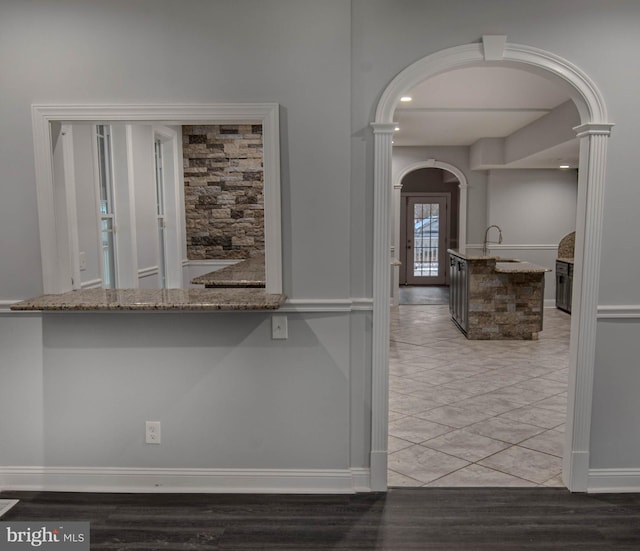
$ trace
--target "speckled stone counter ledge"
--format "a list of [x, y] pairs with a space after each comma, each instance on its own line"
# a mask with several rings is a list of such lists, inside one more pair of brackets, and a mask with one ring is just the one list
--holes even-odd
[[71, 312], [94, 311], [239, 311], [276, 310], [284, 304], [286, 297], [281, 294], [267, 294], [263, 289], [237, 289], [91, 289], [72, 291], [60, 294], [44, 295], [17, 303], [11, 306], [11, 310], [22, 311], [50, 311]]
[[539, 273], [550, 272], [551, 269], [526, 262], [520, 261], [514, 261], [502, 262], [498, 260], [495, 265], [495, 271], [498, 273]]
[[194, 284], [203, 284], [206, 288], [219, 287], [255, 287], [264, 288], [266, 280], [265, 273], [265, 261], [264, 254], [261, 254], [227, 267], [194, 278], [191, 282]]

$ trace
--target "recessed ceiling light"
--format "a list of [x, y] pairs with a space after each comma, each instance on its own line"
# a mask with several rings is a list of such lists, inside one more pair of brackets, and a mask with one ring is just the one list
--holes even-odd
[[401, 102], [408, 102], [412, 101], [412, 97], [408, 96], [402, 96], [400, 99]]
[[399, 131], [400, 129], [399, 125], [398, 127], [397, 125], [394, 129], [394, 131]]
[[572, 167], [568, 164], [562, 164], [558, 167], [561, 169], [568, 169]]

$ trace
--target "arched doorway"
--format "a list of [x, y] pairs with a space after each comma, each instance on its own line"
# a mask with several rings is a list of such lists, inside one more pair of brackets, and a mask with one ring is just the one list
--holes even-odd
[[496, 64], [523, 69], [556, 81], [565, 88], [578, 109], [582, 123], [575, 130], [580, 142], [580, 167], [575, 263], [578, 276], [574, 282], [574, 306], [571, 335], [569, 401], [563, 474], [563, 480], [571, 491], [587, 491], [588, 475], [592, 384], [594, 367], [597, 295], [599, 277], [606, 147], [611, 128], [603, 99], [597, 87], [586, 74], [569, 62], [551, 53], [532, 47], [508, 43], [505, 36], [486, 36], [481, 43], [463, 45], [438, 52], [415, 62], [396, 76], [382, 93], [372, 125], [374, 136], [374, 285], [372, 393], [371, 472], [371, 489], [386, 490], [388, 405], [389, 313], [390, 300], [389, 239], [390, 232], [392, 183], [391, 178], [392, 138], [394, 130], [393, 114], [402, 94], [420, 82], [444, 72], [458, 68]]
[[393, 177], [393, 193], [391, 201], [391, 243], [392, 269], [392, 304], [396, 305], [398, 301], [398, 296], [400, 260], [400, 233], [398, 223], [400, 219], [402, 182], [405, 176], [422, 169], [438, 169], [450, 173], [458, 182], [459, 191], [458, 195], [456, 220], [457, 226], [457, 239], [456, 248], [464, 248], [466, 244], [467, 218], [467, 195], [468, 183], [464, 172], [452, 164], [434, 158], [410, 164]]

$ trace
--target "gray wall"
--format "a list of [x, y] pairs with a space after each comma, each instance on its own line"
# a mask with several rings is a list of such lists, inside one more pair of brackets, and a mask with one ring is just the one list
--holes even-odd
[[[600, 305], [631, 305], [636, 316], [621, 324], [609, 322], [599, 330], [591, 447], [592, 466], [640, 469], [640, 440], [627, 433], [632, 421], [640, 416], [634, 355], [640, 340], [637, 286], [640, 255], [635, 255], [640, 187], [635, 185], [637, 128], [640, 124], [636, 91], [640, 88], [637, 60], [640, 8], [636, 0], [459, 0], [455, 2], [404, 0], [182, 0], [113, 0], [4, 0], [0, 9], [0, 66], [2, 70], [0, 149], [0, 301], [36, 296], [42, 289], [30, 111], [31, 103], [184, 102], [278, 102], [281, 106], [281, 134], [284, 289], [290, 298], [328, 300], [371, 296], [373, 193], [373, 140], [369, 127], [380, 93], [397, 73], [416, 60], [442, 49], [479, 40], [483, 34], [506, 34], [509, 41], [546, 49], [574, 62], [593, 78], [604, 94], [615, 128], [610, 142], [603, 242], [603, 267], [600, 290]], [[207, 464], [305, 469], [367, 465], [368, 449], [371, 320], [368, 312], [293, 315], [290, 340], [270, 342], [265, 315], [162, 315], [147, 321], [163, 335], [172, 327], [175, 335], [164, 344], [142, 328], [133, 343], [120, 334], [150, 316], [45, 316], [40, 335], [40, 318], [1, 313], [0, 391], [1, 465], [203, 465], [202, 453], [223, 440], [229, 447], [213, 452]], [[151, 414], [162, 414], [168, 425], [167, 446], [148, 450], [132, 440], [141, 438], [141, 423]], [[207, 391], [220, 398], [218, 383], [239, 398], [236, 403], [207, 402]], [[469, 221], [469, 241], [477, 240], [487, 221], [481, 215]], [[202, 443], [202, 412], [220, 415]], [[43, 434], [43, 418], [49, 427], [69, 430], [60, 443]], [[94, 439], [97, 427], [82, 420], [84, 415], [104, 428], [110, 445]], [[68, 382], [69, 412], [55, 392]], [[264, 438], [246, 421], [238, 419], [238, 412], [258, 422]], [[174, 384], [181, 369], [195, 386]], [[148, 374], [154, 378], [153, 390], [145, 392], [142, 382]], [[71, 437], [79, 452], [71, 458], [66, 447]], [[209, 335], [228, 335], [230, 342], [208, 341]], [[483, 183], [471, 190], [483, 205]], [[178, 429], [181, 455], [170, 444]], [[624, 399], [624, 406], [606, 407], [613, 398]], [[94, 393], [76, 397], [84, 385]]]
[[[575, 170], [493, 170], [488, 173], [487, 210], [487, 225], [496, 224], [501, 227], [503, 234], [503, 244], [492, 249], [497, 254], [504, 257], [510, 257], [547, 267], [553, 271], [545, 273], [545, 298], [548, 306], [555, 306], [555, 260], [557, 256], [557, 246], [562, 237], [576, 229], [577, 175]], [[493, 230], [488, 239], [495, 241], [497, 233]]]
[[[0, 231], [12, 238], [0, 240], [0, 298], [9, 301], [39, 295], [42, 289], [30, 111], [31, 103], [272, 102], [280, 103], [284, 289], [289, 298], [334, 301], [350, 297], [350, 54], [350, 3], [343, 0], [212, 1], [207, 0], [130, 2], [9, 0], [0, 6], [0, 62], [4, 81], [13, 83], [2, 91], [0, 146]], [[0, 403], [0, 418], [13, 418], [17, 404], [38, 395], [42, 415], [22, 418], [19, 430], [3, 432], [0, 465], [222, 466], [264, 468], [345, 468], [366, 465], [368, 432], [365, 361], [368, 333], [367, 312], [290, 316], [288, 341], [271, 341], [269, 315], [132, 316], [44, 317], [43, 336], [32, 330], [30, 345], [16, 352], [1, 350], [2, 377], [15, 388], [11, 399]], [[154, 415], [162, 416], [166, 447], [143, 446], [144, 420]], [[49, 436], [41, 443], [43, 415], [50, 429], [65, 429], [64, 443]], [[23, 323], [18, 314], [2, 314], [2, 322], [15, 332]], [[30, 374], [40, 369], [57, 390], [44, 389]], [[34, 366], [29, 349], [37, 350], [43, 364]], [[351, 360], [358, 381], [351, 385]], [[93, 436], [98, 425], [104, 431], [102, 439]], [[43, 456], [32, 442], [46, 448]], [[351, 393], [359, 397], [352, 409]], [[134, 335], [128, 341], [118, 335]]]

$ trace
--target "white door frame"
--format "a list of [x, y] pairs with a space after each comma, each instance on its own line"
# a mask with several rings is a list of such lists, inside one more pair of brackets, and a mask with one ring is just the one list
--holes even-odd
[[563, 86], [576, 105], [582, 124], [574, 129], [580, 140], [580, 169], [576, 227], [575, 274], [573, 293], [576, 308], [572, 311], [567, 424], [562, 480], [571, 491], [584, 491], [588, 490], [591, 412], [595, 353], [596, 320], [600, 264], [607, 139], [613, 126], [609, 121], [603, 97], [595, 84], [581, 69], [560, 57], [540, 49], [506, 42], [506, 36], [484, 36], [482, 42], [463, 45], [436, 52], [408, 66], [392, 80], [381, 95], [372, 126], [374, 137], [374, 228], [372, 382], [371, 473], [371, 490], [386, 490], [387, 464], [389, 331], [390, 305], [390, 233], [392, 182], [392, 136], [395, 128], [394, 113], [400, 98], [419, 83], [439, 74], [463, 67], [497, 65], [522, 69], [545, 77]]
[[181, 246], [184, 239], [183, 231], [184, 223], [184, 210], [181, 199], [182, 189], [180, 185], [180, 166], [178, 135], [176, 131], [166, 126], [153, 126], [153, 140], [160, 139], [165, 150], [163, 154], [163, 196], [166, 227], [165, 232], [165, 275], [167, 288], [183, 288], [182, 267], [182, 251]]

